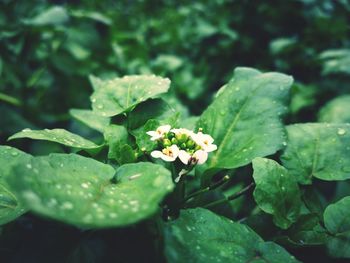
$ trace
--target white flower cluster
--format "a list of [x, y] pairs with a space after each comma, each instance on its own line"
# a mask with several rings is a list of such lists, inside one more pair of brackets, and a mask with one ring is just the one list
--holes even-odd
[[176, 129], [171, 129], [171, 125], [164, 125], [159, 127], [154, 131], [148, 131], [147, 133], [151, 138], [152, 141], [158, 141], [159, 147], [160, 149], [151, 152], [151, 156], [155, 158], [160, 158], [165, 161], [172, 162], [179, 158], [184, 165], [189, 165], [202, 164], [206, 161], [208, 157], [208, 153], [216, 150], [217, 146], [213, 144], [214, 140], [209, 134], [203, 134], [200, 130], [197, 134], [187, 129], [182, 128]]

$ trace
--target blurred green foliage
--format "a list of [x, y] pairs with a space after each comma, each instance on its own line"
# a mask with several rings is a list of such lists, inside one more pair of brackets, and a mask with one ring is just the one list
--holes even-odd
[[[171, 94], [167, 100], [185, 114], [199, 115], [212, 99], [213, 93], [231, 78], [233, 69], [237, 66], [249, 66], [265, 71], [278, 71], [292, 75], [297, 83], [293, 86], [287, 123], [315, 121], [340, 122], [348, 119], [349, 106], [347, 95], [350, 91], [350, 0], [300, 0], [282, 1], [214, 0], [192, 1], [158, 0], [110, 0], [100, 1], [94, 0], [54, 1], [34, 0], [28, 1], [0, 0], [0, 143], [5, 142], [10, 135], [24, 128], [70, 128], [89, 138], [96, 137], [76, 122], [72, 121], [68, 110], [72, 108], [88, 108], [92, 89], [87, 76], [91, 74], [103, 78], [135, 74], [155, 74], [172, 79]], [[136, 225], [135, 229], [118, 230], [108, 233], [96, 233], [93, 240], [90, 236], [82, 236], [75, 230], [66, 231], [74, 238], [62, 250], [69, 255], [69, 262], [97, 262], [92, 257], [98, 257], [104, 263], [108, 255], [114, 248], [108, 242], [102, 243], [102, 237], [118, 244], [122, 259], [126, 252], [128, 243], [138, 240], [134, 246], [150, 249], [145, 253], [129, 255], [130, 262], [140, 262], [146, 254], [152, 262], [157, 256], [149, 252], [157, 245], [148, 243], [149, 237], [138, 238], [137, 232], [140, 227]], [[6, 255], [13, 253], [13, 247], [19, 247], [20, 238], [15, 237], [36, 233], [41, 238], [39, 243], [32, 242], [35, 238], [26, 238], [28, 248], [18, 248], [18, 258], [30, 254], [29, 250], [40, 246], [49, 248], [47, 254], [41, 254], [41, 262], [63, 262], [62, 255], [52, 261], [52, 247], [62, 245], [67, 239], [60, 226], [34, 221], [29, 224], [24, 220], [17, 223], [15, 232], [11, 227], [5, 229], [0, 244]], [[325, 256], [318, 250], [300, 250], [298, 255], [306, 261], [312, 261], [314, 255]], [[33, 143], [31, 151], [38, 154], [50, 152], [53, 148], [45, 149]], [[57, 241], [43, 242], [50, 235], [57, 237]], [[73, 250], [67, 247], [76, 240], [80, 240]], [[32, 251], [28, 261], [36, 256]], [[118, 235], [129, 236], [115, 240]], [[327, 194], [334, 190], [326, 189]]]

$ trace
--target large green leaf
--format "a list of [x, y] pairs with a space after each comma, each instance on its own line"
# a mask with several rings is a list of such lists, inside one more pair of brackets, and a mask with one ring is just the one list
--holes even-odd
[[71, 109], [69, 112], [73, 117], [83, 123], [89, 127], [98, 131], [103, 132], [106, 126], [108, 126], [110, 122], [110, 118], [101, 116], [90, 110], [78, 109]]
[[134, 75], [132, 76], [126, 76], [122, 78], [117, 78], [110, 80], [102, 80], [95, 77], [91, 78], [94, 88], [94, 92], [91, 97], [92, 107], [95, 112], [103, 116], [108, 117], [114, 116], [131, 110], [138, 104], [148, 99], [156, 97], [163, 93], [167, 92], [170, 86], [170, 80], [165, 78], [158, 77], [153, 75], [149, 76], [145, 75]]
[[273, 220], [276, 225], [284, 229], [288, 228], [293, 223], [297, 220], [300, 211], [301, 205], [300, 191], [295, 179], [295, 178], [290, 175], [287, 170], [276, 162], [265, 158], [255, 158], [253, 161], [253, 167], [254, 171], [253, 175], [256, 186], [253, 194], [258, 206], [265, 212], [273, 215]]
[[200, 208], [181, 211], [180, 217], [175, 221], [166, 224], [165, 235], [165, 253], [169, 263], [185, 262], [189, 263], [193, 262], [197, 263], [216, 262], [274, 262], [278, 263], [283, 262], [298, 262], [295, 258], [286, 252], [283, 248], [272, 242], [265, 242], [253, 231], [248, 227], [242, 224], [236, 223], [226, 218], [219, 216], [208, 210]]
[[26, 212], [27, 210], [23, 203], [19, 201], [16, 196], [9, 187], [5, 179], [9, 176], [11, 176], [11, 168], [14, 166], [27, 161], [31, 156], [15, 148], [8, 146], [0, 146], [0, 225], [5, 224], [15, 219], [19, 216]]
[[96, 149], [102, 147], [80, 136], [63, 129], [52, 129], [38, 130], [24, 129], [24, 130], [13, 135], [7, 140], [10, 140], [24, 138], [28, 138], [33, 139], [50, 141], [62, 144], [70, 147], [82, 149]]
[[115, 171], [111, 166], [99, 162], [92, 159], [73, 154], [51, 154], [53, 155], [32, 158], [27, 164], [18, 166], [13, 169], [16, 176], [9, 178], [9, 183], [26, 205], [35, 212], [51, 218], [75, 225], [94, 228], [122, 226], [132, 224], [148, 217], [156, 212], [163, 197], [173, 189], [173, 185], [170, 172], [162, 166], [150, 163], [140, 163], [123, 165]]
[[325, 209], [324, 216], [324, 222], [326, 227], [331, 234], [333, 234], [331, 239], [327, 243], [327, 247], [329, 252], [331, 256], [338, 257], [350, 258], [350, 208], [350, 196], [349, 196], [342, 199], [336, 203], [330, 205]]
[[217, 151], [212, 153], [208, 162], [209, 168], [235, 168], [250, 163], [253, 158], [272, 154], [283, 147], [285, 139], [284, 127], [281, 121], [281, 117], [285, 114], [287, 109], [286, 104], [288, 99], [289, 89], [293, 81], [291, 77], [278, 73], [267, 73], [263, 74], [256, 70], [248, 68], [236, 68], [233, 79], [219, 91], [218, 95], [214, 101], [202, 115], [196, 127], [201, 127], [205, 133], [212, 135], [218, 147]]
[[350, 161], [349, 157], [350, 151], [350, 124], [335, 124], [313, 123], [301, 124], [291, 125], [287, 127], [288, 139], [288, 144], [281, 158], [284, 166], [288, 169], [291, 175], [295, 176], [300, 183], [305, 184], [310, 184], [313, 176], [320, 179], [329, 181], [336, 180], [344, 180], [350, 178]]
[[336, 98], [328, 102], [321, 110], [319, 114], [319, 121], [321, 122], [338, 123], [350, 123], [350, 95], [345, 95]]

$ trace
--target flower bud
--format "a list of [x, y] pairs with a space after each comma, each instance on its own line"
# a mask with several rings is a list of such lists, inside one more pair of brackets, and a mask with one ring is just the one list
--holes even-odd
[[185, 143], [187, 140], [188, 139], [188, 135], [182, 133], [182, 134], [180, 133], [178, 134], [175, 135], [175, 136], [177, 140], [181, 143]]
[[186, 143], [181, 143], [180, 146], [180, 148], [185, 150], [187, 147]]
[[195, 147], [195, 142], [193, 140], [189, 139], [186, 143], [188, 149], [189, 148], [191, 149]]
[[170, 133], [167, 133], [166, 137], [170, 140], [172, 140], [175, 136], [176, 135], [172, 132], [168, 132]]
[[201, 150], [201, 146], [197, 145], [195, 147], [195, 151]]
[[178, 141], [175, 137], [171, 139], [171, 142], [174, 144], [178, 144]]
[[168, 147], [172, 145], [172, 142], [168, 139], [164, 139], [163, 141], [163, 145], [166, 147]]

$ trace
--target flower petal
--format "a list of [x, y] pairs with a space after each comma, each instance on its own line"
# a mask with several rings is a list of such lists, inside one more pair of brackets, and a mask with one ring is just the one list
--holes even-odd
[[197, 164], [201, 164], [205, 163], [208, 158], [208, 154], [207, 152], [202, 150], [199, 150], [195, 152], [192, 157], [193, 158], [197, 160]]
[[160, 151], [154, 150], [156, 151], [152, 151], [151, 154], [151, 156], [154, 158], [161, 158], [162, 155], [165, 155]]
[[183, 164], [188, 165], [191, 158], [191, 155], [184, 150], [180, 150], [179, 154], [178, 156], [182, 163], [185, 163]]

